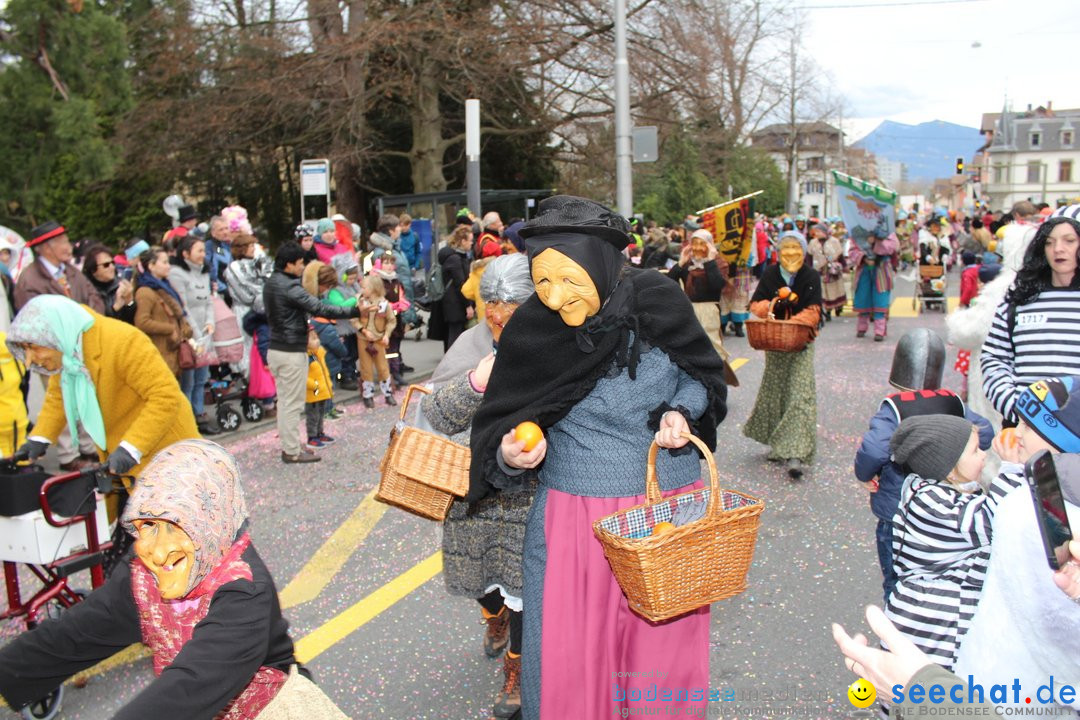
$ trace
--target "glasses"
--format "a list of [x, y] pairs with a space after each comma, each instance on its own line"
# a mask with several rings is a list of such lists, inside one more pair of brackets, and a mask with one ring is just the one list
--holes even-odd
[[100, 263], [97, 264], [97, 268], [105, 268], [113, 266], [115, 262], [111, 260], [108, 261]]

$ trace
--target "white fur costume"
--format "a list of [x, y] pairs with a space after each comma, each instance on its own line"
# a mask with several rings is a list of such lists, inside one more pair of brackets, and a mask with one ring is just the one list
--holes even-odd
[[979, 358], [982, 346], [991, 328], [995, 313], [1013, 282], [1017, 272], [1022, 265], [1025, 252], [1038, 226], [1013, 224], [1008, 225], [997, 251], [1003, 256], [1001, 272], [995, 279], [985, 285], [969, 308], [959, 310], [947, 316], [948, 342], [971, 353], [968, 381], [968, 406], [975, 412], [990, 420], [996, 430], [1001, 428], [1001, 415], [992, 406], [984, 393]]

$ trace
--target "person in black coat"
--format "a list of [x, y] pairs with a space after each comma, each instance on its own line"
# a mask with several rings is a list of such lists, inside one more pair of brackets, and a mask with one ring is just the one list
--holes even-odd
[[442, 268], [445, 291], [440, 303], [442, 318], [446, 331], [443, 338], [444, 350], [448, 349], [464, 330], [467, 322], [474, 316], [475, 310], [471, 302], [462, 295], [461, 289], [469, 275], [469, 252], [472, 242], [471, 231], [465, 226], [458, 226], [450, 237], [446, 246], [439, 251], [437, 258]]

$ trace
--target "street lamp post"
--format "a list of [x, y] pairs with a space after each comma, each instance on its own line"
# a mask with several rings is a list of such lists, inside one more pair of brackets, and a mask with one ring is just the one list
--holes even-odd
[[632, 173], [632, 155], [629, 92], [629, 72], [627, 54], [626, 27], [626, 0], [615, 0], [614, 13], [615, 35], [615, 60], [614, 64], [615, 86], [616, 183], [617, 212], [628, 218], [632, 216], [633, 208]]

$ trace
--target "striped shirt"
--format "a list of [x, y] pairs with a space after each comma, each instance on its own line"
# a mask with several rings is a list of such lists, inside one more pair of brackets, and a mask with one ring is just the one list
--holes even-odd
[[989, 563], [993, 513], [1003, 494], [1023, 483], [1022, 476], [1005, 471], [991, 483], [990, 492], [962, 493], [949, 483], [926, 480], [912, 473], [905, 479], [898, 510], [894, 517], [893, 552], [898, 581], [886, 604], [886, 613], [902, 633], [937, 663], [948, 669], [952, 668], [960, 641], [974, 615]]
[[1015, 320], [1011, 339], [1008, 327], [1008, 301], [1004, 302], [997, 308], [992, 326], [983, 346], [980, 358], [984, 392], [991, 403], [1004, 417], [1015, 422], [1014, 404], [1019, 394], [1030, 384], [1045, 378], [1066, 375], [1080, 375], [1080, 290], [1065, 288], [1053, 288], [1042, 291], [1033, 301], [1016, 307]]

